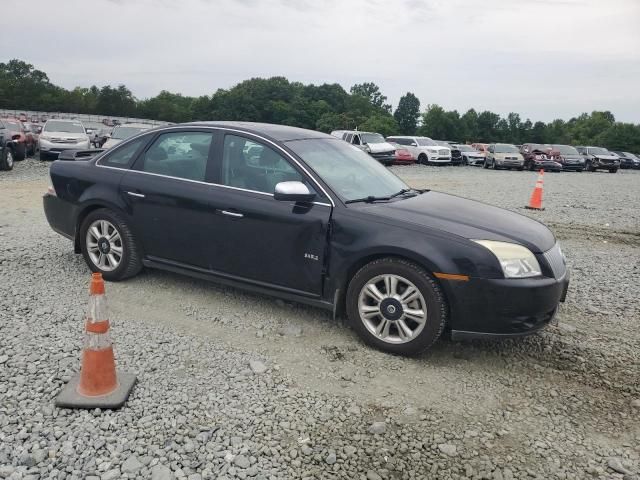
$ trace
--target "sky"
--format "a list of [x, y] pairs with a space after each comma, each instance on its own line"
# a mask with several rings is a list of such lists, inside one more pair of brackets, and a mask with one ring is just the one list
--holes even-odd
[[306, 83], [340, 83], [347, 91], [354, 83], [375, 82], [394, 106], [407, 90], [417, 95], [423, 108], [432, 103], [463, 112], [470, 108], [489, 110], [505, 115], [512, 111], [532, 120], [566, 119], [592, 110], [610, 110], [619, 121], [640, 123], [640, 0], [122, 0], [31, 0], [9, 3], [4, 9], [3, 35], [0, 44], [0, 61], [19, 58], [46, 72], [52, 82], [67, 88], [124, 84], [139, 98], [154, 96], [162, 90], [197, 96], [228, 88], [248, 78], [278, 76]]

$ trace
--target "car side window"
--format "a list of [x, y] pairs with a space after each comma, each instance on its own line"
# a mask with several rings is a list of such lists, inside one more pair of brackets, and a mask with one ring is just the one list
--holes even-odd
[[223, 151], [221, 183], [228, 186], [266, 193], [273, 194], [277, 183], [288, 181], [299, 181], [304, 182], [302, 175], [281, 155], [270, 147], [245, 137], [227, 134], [224, 141]]
[[353, 135], [351, 134], [347, 134], [344, 138], [345, 141], [349, 143], [351, 143], [351, 142]]
[[354, 135], [352, 142], [355, 145], [359, 145], [361, 144], [359, 135]]
[[190, 132], [180, 131], [166, 133], [159, 136], [147, 150], [143, 156], [141, 170], [145, 172], [168, 176], [197, 181], [205, 181], [206, 170], [213, 134], [205, 132]]
[[118, 168], [128, 169], [132, 164], [135, 158], [136, 154], [144, 144], [148, 141], [148, 137], [141, 137], [125, 144], [126, 145], [119, 146], [108, 152], [99, 162], [100, 165]]

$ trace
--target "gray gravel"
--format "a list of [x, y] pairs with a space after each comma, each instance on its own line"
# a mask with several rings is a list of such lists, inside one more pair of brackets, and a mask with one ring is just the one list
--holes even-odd
[[427, 479], [611, 479], [636, 478], [640, 471], [640, 320], [637, 290], [640, 278], [640, 223], [638, 215], [640, 172], [545, 175], [545, 212], [524, 212], [536, 175], [525, 172], [492, 172], [474, 168], [393, 167], [394, 171], [414, 185], [446, 191], [517, 210], [548, 222], [562, 242], [574, 275], [567, 303], [559, 315], [560, 324], [536, 336], [516, 341], [456, 343], [442, 339], [430, 352], [417, 359], [395, 357], [366, 348], [349, 329], [322, 311], [158, 271], [148, 271], [129, 281], [107, 285], [118, 367], [138, 374], [138, 382], [125, 408], [118, 411], [74, 411], [55, 409], [53, 399], [78, 368], [89, 271], [68, 241], [50, 231], [42, 212], [41, 197], [48, 183], [47, 165], [28, 159], [0, 178], [0, 284], [4, 289], [0, 301], [0, 478], [191, 479]]

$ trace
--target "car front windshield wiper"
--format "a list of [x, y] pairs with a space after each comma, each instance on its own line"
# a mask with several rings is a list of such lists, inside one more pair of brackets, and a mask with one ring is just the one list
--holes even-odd
[[385, 201], [408, 193], [417, 192], [410, 196], [414, 196], [420, 193], [423, 193], [423, 191], [411, 189], [401, 189], [400, 191], [388, 196], [369, 196], [356, 199], [346, 200], [345, 204], [364, 202], [367, 203], [372, 203], [376, 201]]

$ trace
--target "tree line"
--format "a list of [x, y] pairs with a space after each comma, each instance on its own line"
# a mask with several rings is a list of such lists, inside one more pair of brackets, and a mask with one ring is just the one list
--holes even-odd
[[521, 118], [518, 113], [510, 113], [505, 117], [490, 111], [477, 112], [473, 108], [462, 114], [455, 110], [448, 111], [436, 104], [429, 104], [422, 111], [420, 101], [411, 91], [401, 97], [395, 111], [375, 83], [355, 84], [348, 92], [339, 84], [307, 85], [280, 77], [248, 79], [228, 89], [218, 89], [214, 94], [192, 97], [165, 91], [152, 98], [137, 99], [125, 85], [67, 89], [54, 85], [46, 73], [23, 61], [16, 59], [0, 64], [0, 108], [146, 118], [172, 122], [184, 122], [198, 120], [240, 120], [283, 124], [327, 132], [336, 129], [355, 129], [378, 132], [386, 136], [394, 134], [416, 134], [438, 139], [462, 142], [478, 142], [586, 144], [605, 146], [614, 150], [640, 152], [640, 125], [616, 121], [610, 111], [596, 111], [566, 120], [557, 119], [548, 123]]

